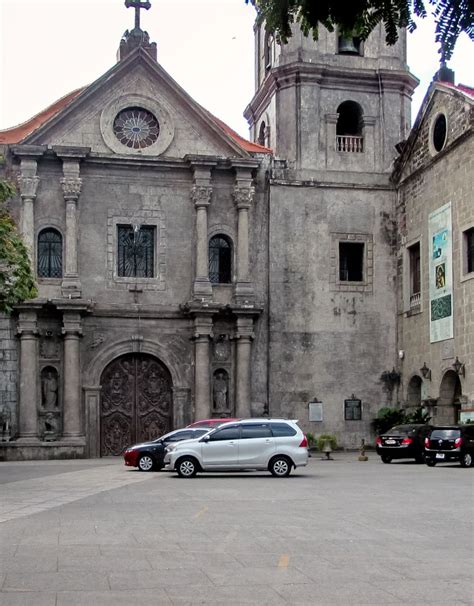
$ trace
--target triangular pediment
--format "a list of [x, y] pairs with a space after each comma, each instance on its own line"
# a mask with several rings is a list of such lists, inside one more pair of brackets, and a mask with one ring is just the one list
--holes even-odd
[[[246, 157], [250, 154], [241, 143], [238, 136], [229, 129], [224, 129], [221, 123], [191, 98], [160, 65], [139, 48], [80, 93], [69, 103], [32, 133], [23, 139], [23, 143], [33, 144], [89, 147], [93, 153], [126, 155], [136, 156], [182, 158], [188, 155], [206, 155], [224, 157]], [[136, 128], [137, 133], [134, 140], [129, 137], [130, 131], [119, 134], [117, 116], [133, 107], [143, 110]], [[147, 131], [151, 124], [150, 137], [139, 140]]]
[[[472, 115], [474, 111], [474, 91], [461, 85], [456, 86], [449, 83], [433, 82], [426, 94], [408, 138], [404, 145], [395, 170], [395, 180], [400, 181], [406, 178], [414, 172], [426, 167], [440, 157], [465, 136], [468, 131], [472, 131]], [[436, 127], [438, 131], [435, 136]]]

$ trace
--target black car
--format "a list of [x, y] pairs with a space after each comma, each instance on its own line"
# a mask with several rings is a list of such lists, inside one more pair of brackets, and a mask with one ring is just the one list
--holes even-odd
[[473, 465], [474, 449], [474, 425], [453, 425], [451, 426], [441, 426], [433, 427], [432, 430], [425, 440], [425, 461], [428, 466], [433, 467], [439, 462], [459, 461], [462, 467], [469, 467]]
[[376, 450], [384, 463], [389, 463], [394, 459], [412, 458], [421, 464], [424, 460], [424, 440], [431, 430], [433, 426], [424, 424], [405, 424], [392, 427], [392, 428], [376, 438]]
[[198, 438], [209, 432], [211, 428], [185, 428], [170, 432], [153, 441], [137, 444], [128, 448], [124, 452], [124, 457], [125, 465], [135, 467], [142, 471], [149, 471], [162, 469], [164, 466], [165, 447], [174, 442], [185, 440]]

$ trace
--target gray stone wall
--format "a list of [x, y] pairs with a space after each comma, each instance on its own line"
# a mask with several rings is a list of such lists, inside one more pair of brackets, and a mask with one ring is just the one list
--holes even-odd
[[[316, 433], [335, 433], [340, 444], [346, 447], [355, 447], [371, 437], [370, 422], [380, 407], [396, 401], [397, 394], [387, 391], [380, 379], [381, 373], [394, 367], [396, 344], [396, 306], [393, 221], [392, 210], [395, 195], [388, 185], [386, 190], [355, 190], [348, 187], [299, 187], [273, 183], [270, 192], [270, 346], [269, 379], [272, 414], [298, 419], [306, 430]], [[339, 239], [365, 242], [364, 281], [359, 284], [339, 283], [337, 252]], [[361, 421], [344, 420], [344, 401], [353, 394], [363, 402], [363, 412]], [[323, 401], [323, 423], [316, 423], [308, 421], [308, 402], [315, 397]]]
[[[4, 406], [8, 409], [11, 420], [11, 435], [15, 436], [17, 425], [16, 414], [17, 416], [17, 382], [18, 360], [18, 345], [14, 330], [14, 322], [7, 316], [0, 314], [0, 411]], [[2, 437], [6, 438], [6, 435]]]
[[[466, 274], [463, 262], [463, 231], [474, 226], [474, 206], [472, 196], [474, 184], [474, 143], [472, 135], [472, 103], [468, 103], [463, 95], [455, 92], [444, 92], [437, 90], [432, 98], [428, 110], [421, 123], [412, 149], [408, 158], [399, 187], [398, 204], [399, 241], [398, 248], [398, 263], [399, 349], [404, 350], [402, 392], [402, 401], [408, 398], [408, 383], [413, 376], [421, 376], [420, 369], [425, 362], [431, 372], [431, 379], [423, 379], [422, 398], [435, 400], [440, 396], [442, 380], [446, 372], [451, 370], [456, 356], [465, 364], [465, 375], [460, 377], [464, 405], [474, 407], [474, 273]], [[430, 344], [429, 292], [428, 275], [429, 261], [428, 220], [429, 214], [448, 202], [452, 204], [454, 338]], [[420, 242], [421, 256], [421, 304], [418, 310], [410, 311], [408, 303], [408, 282], [409, 262], [407, 249], [413, 242]], [[445, 149], [438, 153], [434, 153], [431, 141], [433, 122], [439, 112], [446, 112], [448, 131]]]

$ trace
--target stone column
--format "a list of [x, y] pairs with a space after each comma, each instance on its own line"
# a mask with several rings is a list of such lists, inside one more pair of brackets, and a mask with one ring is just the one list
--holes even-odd
[[64, 336], [64, 378], [63, 383], [64, 387], [63, 428], [63, 438], [77, 438], [83, 434], [81, 423], [81, 402], [80, 379], [80, 348], [79, 340], [82, 334], [81, 321], [81, 314], [77, 311], [63, 311], [63, 327], [62, 331]]
[[78, 202], [82, 186], [82, 180], [80, 176], [80, 162], [90, 153], [90, 148], [69, 146], [53, 146], [53, 150], [62, 161], [63, 169], [63, 176], [60, 180], [66, 207], [65, 212], [64, 264], [64, 270], [61, 288], [63, 297], [72, 298], [80, 298], [82, 293], [78, 269]]
[[253, 321], [252, 317], [242, 316], [237, 316], [237, 328], [235, 336], [236, 342], [236, 416], [240, 418], [245, 418], [251, 416], [251, 392], [250, 379], [251, 347], [254, 336], [253, 329]]
[[193, 187], [191, 193], [192, 200], [194, 204], [196, 213], [195, 223], [196, 245], [195, 255], [196, 259], [195, 268], [195, 275], [193, 285], [193, 300], [209, 301], [212, 300], [212, 287], [209, 278], [208, 235], [208, 208], [210, 204], [213, 190], [211, 180], [211, 170], [216, 165], [216, 161], [212, 160], [205, 160], [197, 158], [187, 157], [193, 169]]
[[38, 345], [37, 314], [36, 310], [26, 310], [20, 312], [18, 323], [18, 333], [20, 337], [20, 360], [19, 393], [19, 439], [26, 441], [38, 441], [38, 407], [39, 403], [38, 384]]
[[210, 368], [209, 364], [210, 356], [210, 340], [212, 337], [212, 315], [195, 315], [194, 323], [195, 363], [195, 405], [194, 418], [197, 420], [209, 418], [211, 409], [210, 380]]
[[255, 188], [251, 185], [252, 179], [250, 170], [243, 171], [241, 168], [237, 173], [236, 185], [233, 194], [235, 204], [237, 209], [238, 215], [237, 256], [237, 272], [235, 290], [235, 297], [237, 301], [246, 302], [253, 300], [254, 294], [253, 287], [249, 277], [249, 210], [252, 204], [255, 193]]
[[42, 156], [46, 150], [48, 146], [36, 145], [15, 145], [11, 149], [14, 156], [20, 159], [20, 174], [18, 178], [19, 193], [22, 200], [22, 207], [20, 223], [20, 230], [24, 242], [29, 252], [34, 272], [36, 267], [35, 240], [36, 233], [35, 228], [34, 204], [36, 199], [38, 185], [40, 180], [37, 175], [38, 161]]

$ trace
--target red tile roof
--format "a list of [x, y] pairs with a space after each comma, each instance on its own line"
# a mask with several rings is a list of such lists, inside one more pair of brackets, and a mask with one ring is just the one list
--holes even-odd
[[450, 88], [452, 88], [458, 91], [463, 93], [468, 96], [472, 98], [474, 98], [474, 88], [461, 84], [456, 85], [452, 83], [448, 82], [444, 82], [442, 81], [438, 83], [441, 84]]
[[[0, 144], [9, 144], [18, 143], [59, 113], [63, 109], [69, 105], [86, 87], [82, 87], [74, 91], [63, 97], [27, 121], [19, 125], [4, 130], [0, 130]], [[247, 152], [262, 153], [270, 154], [273, 150], [247, 140], [242, 137], [227, 125], [209, 112], [205, 110], [207, 114], [218, 127], [220, 128]]]
[[54, 103], [27, 121], [19, 125], [0, 131], [0, 143], [6, 144], [9, 143], [18, 143], [58, 113], [70, 103], [83, 91], [85, 87], [77, 89], [58, 100]]

